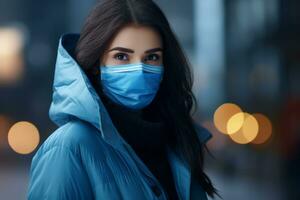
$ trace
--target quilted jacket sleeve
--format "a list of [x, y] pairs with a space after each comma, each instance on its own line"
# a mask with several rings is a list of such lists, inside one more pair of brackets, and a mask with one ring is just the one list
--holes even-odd
[[76, 155], [71, 149], [61, 146], [53, 146], [48, 150], [44, 152], [39, 152], [33, 157], [30, 170], [30, 179], [28, 188], [27, 193], [27, 199], [32, 200], [54, 200], [63, 200], [92, 199], [92, 193], [90, 190], [88, 179], [82, 167], [80, 156]]

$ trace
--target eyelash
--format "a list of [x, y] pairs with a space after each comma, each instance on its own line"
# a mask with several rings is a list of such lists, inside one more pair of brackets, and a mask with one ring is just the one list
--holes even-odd
[[[114, 55], [113, 58], [117, 60], [119, 60], [121, 59], [119, 59], [118, 58], [118, 56], [122, 55], [123, 56], [127, 56], [128, 59], [128, 55], [123, 53], [118, 53]], [[160, 56], [157, 54], [150, 54], [146, 57], [155, 56], [157, 57], [156, 60], [153, 61], [156, 61], [160, 59]], [[123, 60], [122, 58], [121, 61], [123, 61]]]
[[156, 60], [153, 61], [156, 61], [160, 59], [160, 56], [157, 54], [151, 54], [146, 57], [155, 56], [157, 57]]
[[124, 57], [124, 55], [128, 57], [128, 55], [123, 53], [118, 53], [113, 56], [113, 57], [118, 60], [119, 60], [118, 57], [118, 56], [123, 55]]

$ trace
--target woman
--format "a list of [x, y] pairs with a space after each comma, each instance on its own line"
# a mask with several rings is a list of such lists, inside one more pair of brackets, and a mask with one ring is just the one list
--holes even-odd
[[59, 126], [38, 149], [32, 161], [30, 173], [30, 181], [27, 195], [28, 199], [80, 199], [117, 200], [166, 199], [197, 200], [207, 199], [206, 193], [212, 197], [217, 193], [210, 180], [203, 171], [203, 157], [205, 144], [212, 134], [191, 120], [190, 111], [196, 102], [191, 90], [192, 80], [189, 65], [173, 33], [165, 16], [156, 4], [150, 0], [103, 0], [96, 5], [89, 15], [80, 34], [71, 33], [62, 35], [59, 42], [53, 88], [53, 97], [49, 112], [50, 119]]

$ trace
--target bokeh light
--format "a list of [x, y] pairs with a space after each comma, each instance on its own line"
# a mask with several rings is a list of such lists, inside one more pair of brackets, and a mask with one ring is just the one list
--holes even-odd
[[221, 133], [228, 134], [227, 129], [227, 124], [229, 119], [234, 115], [243, 111], [241, 109], [238, 105], [231, 103], [225, 103], [218, 107], [214, 114], [214, 123], [216, 127]]
[[242, 112], [240, 112], [235, 114], [228, 120], [227, 125], [227, 132], [229, 135], [235, 133], [242, 128], [242, 127], [244, 123], [245, 118], [245, 114]]
[[254, 140], [258, 133], [259, 125], [255, 117], [245, 112], [244, 115], [244, 120], [242, 126], [238, 131], [228, 136], [235, 142], [241, 144], [245, 144], [249, 143]]
[[272, 124], [270, 120], [264, 115], [259, 113], [252, 114], [256, 119], [259, 125], [258, 135], [257, 136], [251, 143], [256, 144], [260, 144], [264, 143], [271, 137], [272, 131]]
[[24, 38], [21, 30], [11, 27], [0, 27], [0, 83], [9, 83], [14, 82], [19, 79], [22, 74], [24, 65], [23, 60], [22, 51], [24, 44]]
[[8, 142], [11, 148], [16, 152], [22, 154], [28, 154], [35, 150], [35, 149], [39, 143], [40, 139], [40, 137], [38, 129], [32, 123], [25, 121], [21, 121], [16, 123], [10, 128], [10, 129], [8, 133]]

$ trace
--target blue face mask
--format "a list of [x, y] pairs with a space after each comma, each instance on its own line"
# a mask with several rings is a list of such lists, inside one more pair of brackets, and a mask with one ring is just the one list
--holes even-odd
[[101, 82], [104, 93], [113, 101], [118, 104], [120, 104], [132, 109], [141, 109], [149, 105], [154, 98], [158, 90], [163, 77], [164, 67], [161, 65], [150, 65], [142, 63], [136, 63], [132, 64], [128, 64], [109, 66], [100, 66], [101, 74]]

